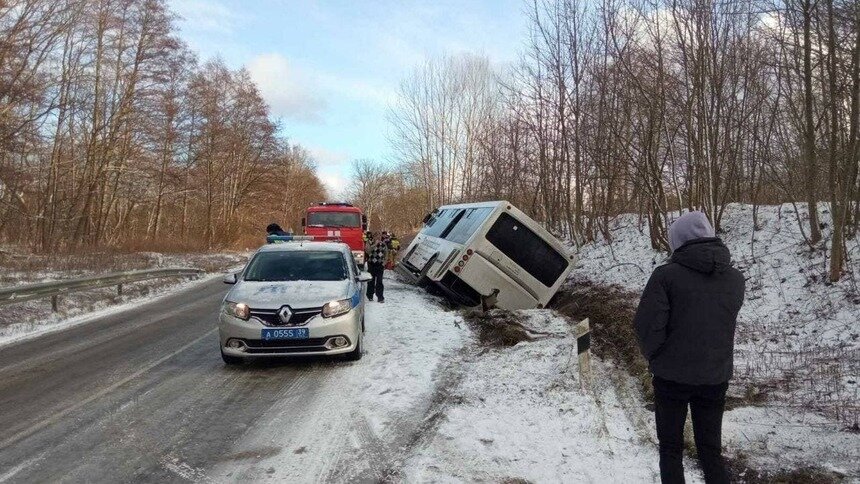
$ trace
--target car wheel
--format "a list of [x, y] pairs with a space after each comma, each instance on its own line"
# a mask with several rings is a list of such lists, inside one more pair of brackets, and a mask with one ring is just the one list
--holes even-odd
[[349, 353], [345, 354], [345, 359], [348, 361], [357, 361], [361, 359], [363, 355], [363, 339], [360, 335], [355, 349]]
[[366, 317], [362, 316], [361, 325], [361, 331], [363, 334], [366, 330], [365, 325], [365, 318]]
[[221, 356], [225, 364], [230, 365], [241, 365], [244, 361], [243, 357], [238, 357], [224, 354], [223, 349], [221, 352]]

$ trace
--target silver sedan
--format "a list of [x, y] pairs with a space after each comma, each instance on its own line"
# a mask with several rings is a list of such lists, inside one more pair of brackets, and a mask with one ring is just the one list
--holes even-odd
[[347, 244], [329, 242], [295, 241], [264, 246], [256, 252], [241, 273], [226, 275], [224, 282], [235, 286], [225, 295], [219, 320], [220, 352], [226, 364], [238, 364], [250, 357], [269, 357], [319, 355], [342, 355], [351, 360], [361, 359], [363, 349], [364, 309], [363, 284], [370, 279], [370, 275], [359, 270]]

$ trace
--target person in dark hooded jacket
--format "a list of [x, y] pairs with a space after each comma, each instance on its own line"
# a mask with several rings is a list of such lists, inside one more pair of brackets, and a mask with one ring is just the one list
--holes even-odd
[[285, 236], [290, 235], [282, 229], [279, 224], [275, 223], [270, 223], [266, 228], [267, 235], [272, 236], [270, 235], [279, 236]]
[[707, 483], [729, 483], [721, 451], [721, 428], [727, 387], [733, 371], [733, 351], [736, 319], [743, 302], [745, 281], [741, 272], [732, 267], [729, 250], [716, 235], [703, 212], [690, 212], [678, 218], [669, 228], [669, 239], [672, 255], [669, 263], [655, 269], [644, 290], [634, 320], [634, 324], [640, 348], [652, 371], [655, 396], [655, 415], [659, 445], [661, 479], [663, 483], [683, 483], [683, 432], [689, 404], [698, 457]]

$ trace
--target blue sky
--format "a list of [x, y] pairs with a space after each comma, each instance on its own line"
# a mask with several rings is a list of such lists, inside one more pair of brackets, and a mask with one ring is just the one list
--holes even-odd
[[232, 67], [247, 66], [289, 138], [311, 150], [319, 166], [319, 173], [335, 196], [348, 183], [350, 159], [368, 158], [386, 161], [391, 157], [387, 141], [386, 106], [395, 96], [399, 81], [427, 57], [468, 52], [486, 55], [494, 63], [503, 64], [515, 61], [526, 34], [527, 23], [523, 0], [404, 1], [218, 0], [169, 0], [172, 9], [182, 17], [178, 22], [182, 38], [204, 59], [219, 56]]

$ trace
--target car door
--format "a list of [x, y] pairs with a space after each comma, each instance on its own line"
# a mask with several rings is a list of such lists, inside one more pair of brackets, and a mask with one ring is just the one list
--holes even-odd
[[366, 283], [358, 282], [357, 277], [361, 274], [361, 270], [351, 252], [349, 254], [350, 265], [349, 263], [351, 274], [351, 288], [350, 295], [354, 295], [356, 290], [358, 292], [357, 296], [358, 302], [357, 306], [363, 317], [365, 305]]

